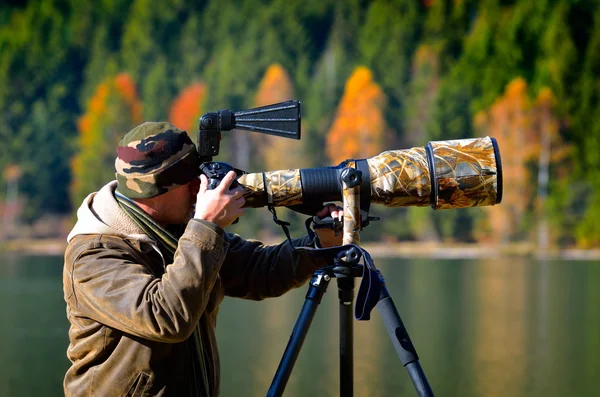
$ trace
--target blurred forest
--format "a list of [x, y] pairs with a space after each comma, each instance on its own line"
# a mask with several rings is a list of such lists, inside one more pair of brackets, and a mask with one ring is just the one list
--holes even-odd
[[[115, 144], [130, 128], [145, 120], [168, 120], [187, 131], [195, 141], [199, 115], [220, 109], [240, 110], [291, 99], [302, 101], [302, 141], [285, 140], [243, 131], [225, 132], [218, 159], [250, 172], [334, 165], [347, 158], [366, 158], [386, 151], [426, 145], [429, 140], [456, 139], [490, 135], [499, 140], [504, 174], [503, 204], [494, 207], [435, 211], [428, 208], [372, 208], [372, 214], [383, 219], [364, 230], [364, 240], [448, 242], [529, 243], [539, 247], [600, 248], [600, 123], [594, 119], [600, 115], [600, 2], [596, 0], [328, 0], [198, 1], [102, 0], [91, 2], [76, 0], [4, 1], [0, 7], [0, 206], [3, 225], [0, 238], [56, 236], [66, 230], [83, 198], [114, 178]], [[266, 209], [248, 210], [235, 230], [247, 235], [280, 233]], [[280, 217], [294, 223], [294, 232], [302, 234], [302, 216], [282, 208]]]

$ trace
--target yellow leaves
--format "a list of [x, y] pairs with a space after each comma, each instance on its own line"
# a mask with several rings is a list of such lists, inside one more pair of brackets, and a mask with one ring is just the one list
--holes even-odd
[[526, 95], [527, 85], [526, 81], [523, 78], [519, 77], [509, 83], [506, 88], [504, 98], [516, 100], [521, 100], [526, 99]]
[[344, 98], [342, 98], [342, 105], [353, 107], [357, 104], [362, 104], [369, 103], [381, 106], [385, 101], [385, 97], [382, 90], [379, 85], [373, 82], [373, 76], [371, 71], [367, 68], [363, 66], [359, 66], [355, 70], [353, 74], [347, 82], [345, 88]]
[[489, 121], [489, 119], [487, 113], [483, 111], [478, 111], [474, 116], [473, 123], [474, 127], [476, 130], [480, 130], [484, 128]]
[[439, 61], [438, 57], [432, 46], [425, 44], [421, 44], [417, 49], [414, 56], [413, 65], [413, 74], [416, 74], [414, 69], [422, 67], [426, 65], [434, 65], [437, 70], [437, 65]]
[[[306, 165], [306, 160], [303, 156], [302, 147], [302, 141], [292, 140], [280, 137], [252, 134], [251, 138], [256, 150], [261, 157], [267, 170], [275, 170], [291, 168], [301, 168]], [[263, 78], [260, 83], [255, 99], [255, 106], [264, 106], [293, 99], [294, 92], [291, 80], [286, 70], [280, 64], [274, 64], [268, 67]]]
[[[516, 78], [507, 85], [504, 94], [486, 111], [481, 111], [474, 116], [473, 125], [483, 135], [488, 135], [497, 139], [501, 154], [503, 173], [504, 187], [502, 204], [488, 210], [492, 234], [498, 239], [516, 238], [526, 214], [535, 200], [538, 188], [537, 183], [538, 167], [548, 167], [548, 162], [555, 163], [565, 158], [569, 150], [562, 142], [559, 133], [559, 120], [554, 110], [556, 103], [554, 95], [549, 88], [542, 88], [533, 102], [529, 99], [527, 82], [522, 78]], [[550, 160], [539, 161], [546, 158]]]
[[95, 94], [92, 98], [89, 103], [89, 112], [96, 114], [103, 114], [106, 110], [106, 103], [110, 90], [108, 83], [101, 83], [96, 90]]
[[536, 104], [537, 104], [542, 107], [547, 107], [551, 108], [555, 106], [556, 104], [556, 100], [554, 95], [550, 89], [546, 87], [545, 87], [540, 90], [540, 91], [536, 100]]
[[383, 111], [386, 103], [386, 98], [380, 86], [374, 82], [372, 72], [364, 66], [359, 66], [346, 82], [344, 93], [336, 113], [336, 117], [328, 133], [326, 143], [326, 150], [327, 154], [334, 164], [350, 158], [364, 158], [376, 155], [382, 151], [382, 143], [386, 127], [383, 115]]
[[18, 180], [21, 176], [22, 175], [22, 171], [20, 166], [15, 164], [10, 164], [5, 167], [5, 168], [3, 172], [3, 177], [6, 182], [10, 183], [10, 182]]
[[173, 124], [189, 133], [197, 128], [196, 125], [202, 113], [202, 106], [206, 93], [206, 87], [204, 83], [198, 82], [192, 84], [184, 89], [174, 101], [171, 107], [169, 115], [169, 121]]
[[255, 102], [257, 106], [263, 106], [293, 99], [293, 87], [289, 75], [281, 65], [277, 64], [269, 66], [259, 86]]

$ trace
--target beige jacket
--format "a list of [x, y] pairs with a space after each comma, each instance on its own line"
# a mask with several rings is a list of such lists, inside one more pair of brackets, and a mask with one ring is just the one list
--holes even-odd
[[[172, 264], [166, 263], [156, 244], [142, 232], [120, 208], [112, 195], [117, 183], [112, 181], [97, 193], [89, 195], [78, 210], [78, 221], [69, 236], [65, 257], [63, 281], [68, 318], [70, 322], [68, 357], [72, 364], [64, 379], [65, 396], [189, 396], [193, 369], [190, 365], [190, 355], [194, 354], [187, 341], [197, 323], [201, 325], [212, 364], [208, 370], [215, 396], [219, 393], [220, 371], [215, 332], [218, 307], [225, 295], [256, 300], [277, 296], [303, 284], [322, 263], [316, 263], [294, 251], [288, 242], [274, 246], [267, 246], [226, 233], [213, 223], [197, 220], [190, 221], [181, 238]], [[292, 240], [295, 246], [311, 244], [306, 238]]]

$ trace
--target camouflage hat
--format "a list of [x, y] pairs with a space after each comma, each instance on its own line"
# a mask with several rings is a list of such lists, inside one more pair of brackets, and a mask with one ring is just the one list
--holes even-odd
[[130, 198], [149, 198], [157, 196], [179, 186], [184, 185], [199, 175], [199, 161], [196, 148], [186, 132], [167, 122], [147, 122], [135, 127], [124, 136], [117, 147], [117, 157], [115, 161], [116, 177], [118, 183], [117, 190], [124, 195]]

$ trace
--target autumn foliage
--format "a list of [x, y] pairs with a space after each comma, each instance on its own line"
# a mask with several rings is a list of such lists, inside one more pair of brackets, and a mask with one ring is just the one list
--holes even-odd
[[89, 193], [97, 190], [114, 177], [114, 162], [117, 145], [122, 136], [134, 126], [142, 122], [142, 104], [138, 98], [134, 82], [128, 74], [122, 73], [114, 77], [107, 79], [99, 85], [87, 105], [85, 114], [78, 120], [79, 144], [78, 154], [72, 159], [71, 166], [73, 177], [70, 189], [73, 202], [78, 203]]
[[496, 137], [501, 153], [503, 180], [503, 197], [501, 205], [484, 209], [488, 216], [488, 226], [491, 240], [503, 242], [519, 240], [523, 237], [527, 219], [535, 219], [533, 208], [543, 211], [539, 206], [540, 183], [548, 183], [538, 178], [540, 170], [547, 172], [550, 165], [564, 159], [570, 149], [560, 141], [559, 130], [559, 122], [554, 112], [554, 100], [552, 92], [546, 88], [541, 90], [535, 102], [530, 100], [527, 91], [527, 82], [522, 78], [517, 78], [508, 84], [504, 92], [487, 111], [478, 113], [475, 117], [474, 124], [481, 134]]
[[202, 104], [206, 94], [206, 87], [204, 83], [196, 82], [182, 90], [178, 97], [174, 100], [169, 113], [169, 121], [173, 124], [189, 133], [197, 128], [197, 124], [199, 119], [202, 114]]
[[[300, 168], [304, 166], [305, 160], [302, 155], [302, 149], [301, 142], [280, 137], [255, 134], [252, 134], [252, 141], [258, 155], [262, 159], [267, 170], [274, 170], [292, 168]], [[290, 77], [285, 69], [280, 64], [273, 64], [267, 68], [258, 88], [255, 101], [255, 106], [263, 106], [286, 101], [293, 99], [294, 92]]]
[[383, 149], [383, 141], [385, 132], [384, 109], [386, 102], [386, 98], [381, 88], [373, 79], [372, 73], [368, 68], [361, 66], [356, 69], [346, 83], [344, 93], [337, 110], [335, 118], [331, 128], [328, 132], [326, 140], [326, 152], [331, 161], [335, 164], [350, 158], [366, 158], [380, 153]]

